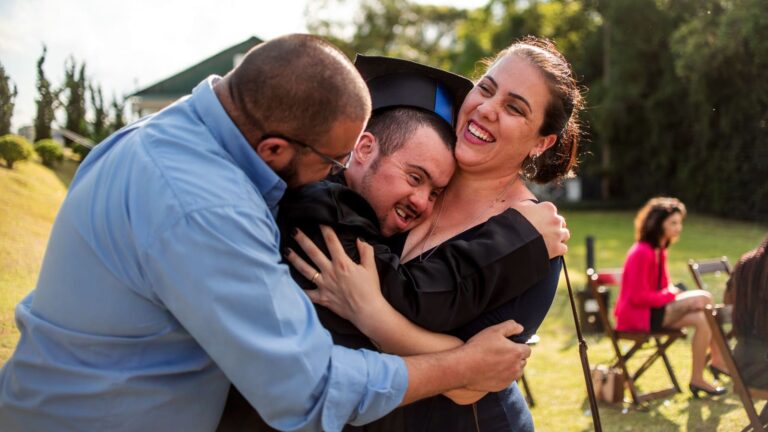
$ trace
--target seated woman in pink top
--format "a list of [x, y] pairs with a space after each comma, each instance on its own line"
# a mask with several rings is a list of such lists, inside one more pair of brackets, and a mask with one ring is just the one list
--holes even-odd
[[712, 294], [703, 290], [682, 291], [670, 283], [666, 260], [668, 246], [679, 238], [686, 213], [685, 205], [676, 198], [657, 197], [650, 200], [638, 213], [635, 219], [635, 233], [636, 243], [629, 249], [623, 271], [621, 290], [615, 307], [616, 330], [644, 332], [691, 327], [695, 329], [692, 344], [692, 370], [689, 389], [697, 399], [700, 391], [713, 396], [726, 393], [725, 387], [717, 387], [704, 380], [703, 373], [705, 367], [707, 348], [711, 347], [713, 366], [722, 368], [723, 362], [711, 341], [711, 333], [704, 315], [705, 306], [712, 303]]

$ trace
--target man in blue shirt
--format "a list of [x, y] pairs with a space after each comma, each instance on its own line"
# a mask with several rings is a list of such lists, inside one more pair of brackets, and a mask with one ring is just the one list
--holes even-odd
[[[219, 420], [230, 380], [273, 427], [283, 430], [340, 430], [345, 423], [364, 424], [402, 404], [459, 387], [497, 391], [519, 376], [530, 350], [505, 339], [521, 328], [510, 322], [489, 329], [454, 351], [405, 358], [336, 347], [279, 257], [279, 234], [273, 218], [284, 190], [323, 178], [332, 166], [344, 164], [368, 117], [370, 102], [366, 87], [350, 62], [333, 46], [315, 36], [290, 35], [263, 44], [248, 53], [241, 64], [224, 78], [210, 77], [198, 85], [191, 94], [161, 112], [122, 129], [95, 148], [78, 170], [54, 225], [36, 289], [15, 310], [21, 338], [14, 354], [0, 372], [0, 431], [100, 430], [118, 431], [151, 430], [211, 431]], [[335, 260], [336, 276], [367, 271], [375, 284], [375, 269]]]

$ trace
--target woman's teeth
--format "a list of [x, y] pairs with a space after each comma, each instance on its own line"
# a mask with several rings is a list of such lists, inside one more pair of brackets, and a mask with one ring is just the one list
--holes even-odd
[[491, 138], [490, 138], [489, 134], [488, 134], [476, 126], [472, 123], [470, 123], [468, 127], [469, 132], [474, 136], [483, 141], [488, 142], [492, 142]]

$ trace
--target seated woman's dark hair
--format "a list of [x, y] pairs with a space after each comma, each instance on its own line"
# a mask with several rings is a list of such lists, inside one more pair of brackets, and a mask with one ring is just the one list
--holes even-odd
[[680, 213], [684, 218], [687, 213], [685, 205], [678, 198], [666, 197], [656, 197], [649, 200], [638, 212], [634, 221], [635, 229], [635, 240], [645, 242], [656, 248], [669, 246], [666, 244], [660, 244], [664, 233], [663, 228], [664, 221], [675, 213]]

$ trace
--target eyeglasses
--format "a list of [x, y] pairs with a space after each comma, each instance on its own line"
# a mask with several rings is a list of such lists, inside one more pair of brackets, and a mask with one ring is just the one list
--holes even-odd
[[278, 138], [297, 146], [309, 150], [319, 156], [324, 161], [331, 165], [331, 174], [337, 174], [346, 169], [351, 155], [351, 151], [340, 158], [331, 156], [319, 151], [312, 146], [295, 139], [276, 133], [266, 133], [261, 136], [260, 141], [271, 138]]

